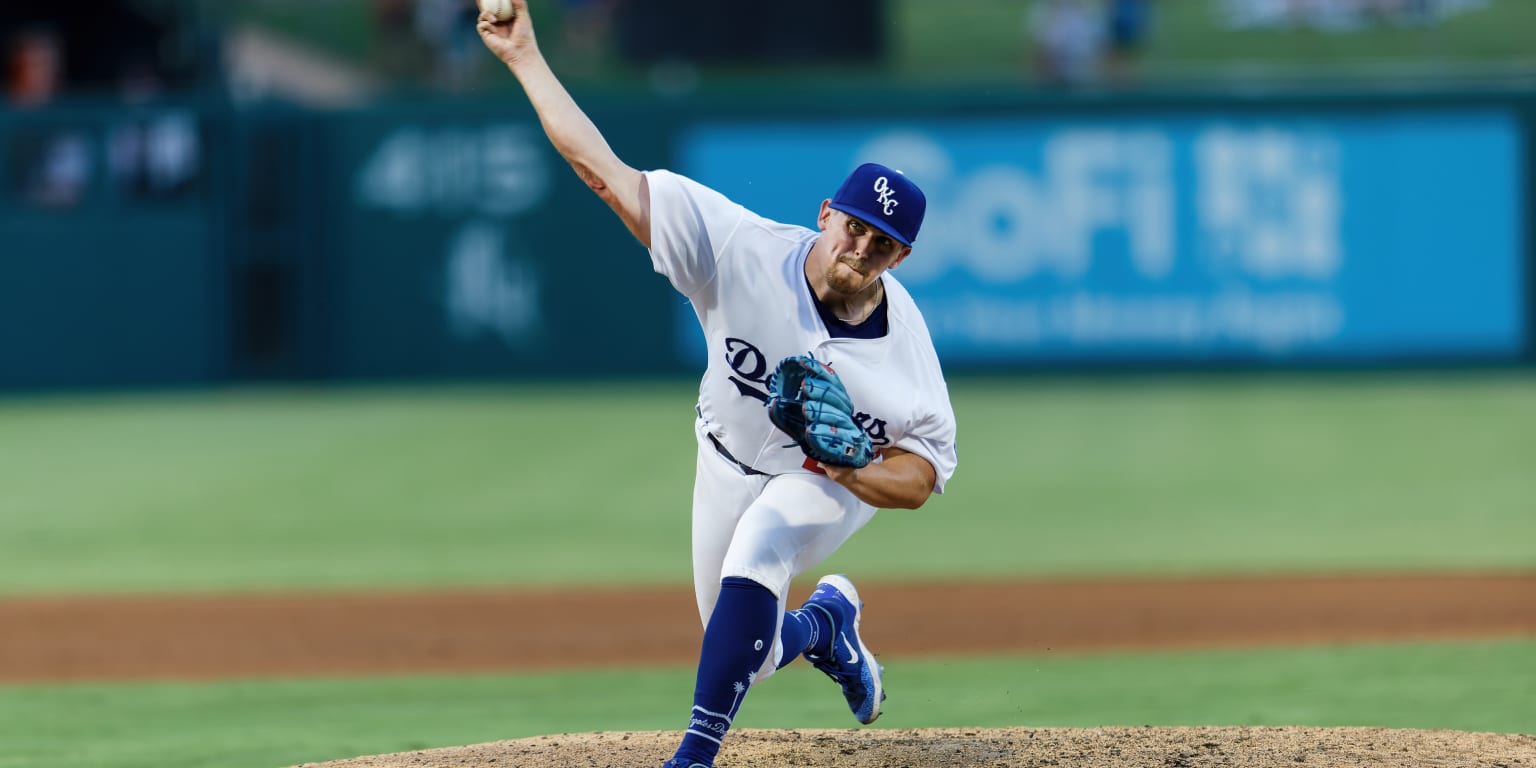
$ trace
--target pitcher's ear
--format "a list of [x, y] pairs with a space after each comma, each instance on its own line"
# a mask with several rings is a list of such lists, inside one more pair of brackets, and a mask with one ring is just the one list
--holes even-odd
[[830, 206], [830, 199], [822, 201], [817, 219], [818, 229], [822, 231], [826, 230], [830, 224], [831, 216], [834, 210]]

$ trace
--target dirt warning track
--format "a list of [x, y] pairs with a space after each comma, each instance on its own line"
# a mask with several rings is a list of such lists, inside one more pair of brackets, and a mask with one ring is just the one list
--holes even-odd
[[[208, 679], [473, 672], [694, 663], [701, 631], [690, 591], [685, 585], [648, 588], [21, 598], [0, 598], [0, 682]], [[867, 607], [863, 631], [880, 653], [912, 657], [952, 654], [1274, 646], [1324, 643], [1536, 636], [1536, 573], [1212, 579], [1097, 579], [1073, 581], [908, 583], [859, 582]], [[811, 585], [797, 585], [793, 602], [805, 597]]]

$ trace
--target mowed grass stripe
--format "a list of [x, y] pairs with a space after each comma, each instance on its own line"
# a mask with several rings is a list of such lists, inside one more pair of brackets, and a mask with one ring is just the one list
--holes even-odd
[[[660, 669], [529, 675], [252, 682], [215, 685], [183, 684], [0, 687], [0, 768], [271, 768], [305, 762], [558, 733], [623, 730], [678, 730], [685, 724], [694, 673], [691, 666]], [[1536, 681], [1536, 639], [1519, 641], [1205, 653], [1149, 653], [1106, 656], [1062, 654], [914, 661], [887, 657], [888, 700], [880, 728], [1143, 725], [1267, 725], [1370, 726], [1536, 733], [1528, 695]], [[854, 726], [836, 686], [808, 666], [798, 663], [753, 690], [736, 724], [744, 728], [837, 728]]]
[[[0, 589], [10, 593], [622, 583], [689, 583], [688, 523], [694, 450], [691, 426], [694, 382], [671, 382], [396, 389], [258, 390], [143, 396], [13, 399], [0, 402]], [[1536, 379], [1514, 374], [1084, 379], [957, 379], [951, 389], [960, 425], [960, 468], [945, 494], [918, 511], [884, 511], [825, 567], [880, 578], [1126, 573], [1523, 569], [1536, 565], [1535, 471]]]

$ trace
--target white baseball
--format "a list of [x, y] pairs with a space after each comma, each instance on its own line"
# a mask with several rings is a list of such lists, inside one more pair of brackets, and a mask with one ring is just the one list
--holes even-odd
[[490, 13], [498, 22], [505, 22], [509, 21], [515, 17], [516, 12], [511, 0], [479, 0], [479, 4], [482, 12]]

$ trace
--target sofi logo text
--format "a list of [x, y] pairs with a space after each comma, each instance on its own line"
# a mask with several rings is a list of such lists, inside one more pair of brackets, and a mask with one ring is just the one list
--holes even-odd
[[920, 133], [878, 138], [857, 154], [902, 164], [931, 191], [921, 254], [901, 264], [901, 278], [916, 283], [959, 270], [989, 283], [1011, 283], [1048, 275], [1065, 282], [1079, 282], [1091, 269], [1104, 268], [1155, 284], [1183, 266], [1202, 273], [1254, 279], [1299, 278], [1324, 281], [1335, 275], [1342, 257], [1339, 153], [1335, 138], [1293, 129], [1210, 125], [1189, 133], [1157, 129], [1083, 127], [1050, 131], [1012, 157], [990, 157], [977, 164], [959, 147], [946, 146]]

